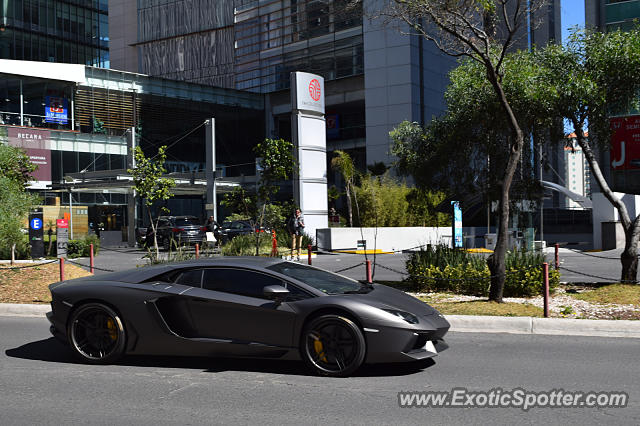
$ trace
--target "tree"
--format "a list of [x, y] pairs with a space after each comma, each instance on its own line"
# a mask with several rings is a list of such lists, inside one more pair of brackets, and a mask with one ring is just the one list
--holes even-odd
[[[296, 163], [293, 154], [294, 145], [291, 142], [280, 139], [271, 139], [267, 138], [262, 142], [257, 144], [254, 149], [260, 170], [260, 177], [258, 183], [257, 199], [254, 204], [257, 215], [257, 224], [254, 228], [261, 228], [266, 218], [267, 222], [281, 219], [283, 208], [272, 205], [274, 196], [278, 193], [280, 188], [279, 183], [288, 179], [292, 176]], [[260, 234], [256, 232], [255, 240], [256, 242], [256, 256], [259, 255]], [[290, 209], [290, 204], [285, 202], [283, 206]], [[268, 225], [275, 226], [274, 222]]]
[[482, 66], [487, 80], [491, 87], [513, 136], [505, 141], [504, 150], [507, 160], [498, 184], [500, 189], [499, 208], [498, 236], [494, 253], [487, 260], [492, 275], [489, 299], [501, 303], [505, 279], [505, 257], [507, 246], [507, 236], [509, 213], [510, 190], [524, 144], [525, 133], [512, 107], [513, 99], [506, 94], [503, 86], [504, 60], [508, 51], [523, 32], [528, 19], [545, 2], [533, 0], [461, 0], [453, 2], [449, 0], [393, 0], [393, 6], [384, 13], [406, 23], [417, 34], [434, 43], [443, 53], [456, 57], [467, 57]]
[[[148, 209], [150, 225], [152, 227], [154, 246], [156, 258], [159, 258], [159, 250], [157, 242], [157, 218], [155, 223], [152, 214], [152, 207], [156, 202], [168, 200], [173, 196], [172, 189], [175, 185], [175, 181], [170, 178], [164, 178], [162, 177], [166, 170], [164, 166], [166, 158], [166, 146], [162, 146], [158, 149], [158, 153], [153, 157], [147, 158], [140, 147], [136, 145], [135, 152], [135, 167], [127, 171], [133, 175], [133, 184], [134, 193], [143, 199]], [[161, 209], [167, 210], [163, 206]]]
[[28, 193], [25, 188], [31, 178], [31, 174], [37, 167], [31, 163], [27, 155], [21, 149], [0, 144], [0, 246], [10, 247], [11, 255], [11, 264], [15, 262], [17, 244], [24, 240], [23, 226], [31, 207], [39, 202], [39, 197]]
[[[541, 81], [549, 85], [556, 114], [565, 118], [570, 122], [576, 135], [576, 139], [588, 162], [594, 177], [603, 194], [618, 211], [625, 235], [625, 247], [621, 257], [622, 269], [621, 278], [622, 282], [636, 282], [638, 266], [638, 243], [640, 239], [640, 216], [631, 218], [625, 205], [610, 188], [603, 174], [594, 152], [594, 146], [607, 149], [611, 135], [609, 115], [613, 112], [627, 113], [638, 101], [638, 94], [640, 87], [640, 29], [636, 28], [628, 32], [592, 33], [574, 32], [568, 44], [564, 46], [549, 46], [537, 53], [544, 66], [545, 74]], [[589, 131], [589, 138], [584, 134], [588, 125]]]
[[0, 174], [13, 182], [17, 182], [24, 187], [33, 179], [32, 174], [37, 168], [29, 159], [29, 158], [22, 149], [15, 147], [4, 145], [0, 145]]
[[356, 176], [356, 170], [353, 161], [347, 152], [339, 150], [334, 151], [334, 156], [331, 161], [331, 167], [340, 173], [345, 183], [345, 191], [347, 206], [349, 227], [353, 227], [353, 215], [351, 198], [353, 193], [354, 180]]

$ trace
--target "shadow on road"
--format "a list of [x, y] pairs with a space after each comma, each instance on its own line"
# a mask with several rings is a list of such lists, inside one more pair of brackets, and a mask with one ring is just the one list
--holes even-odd
[[[217, 373], [229, 371], [239, 371], [294, 375], [313, 376], [301, 361], [279, 360], [267, 359], [186, 357], [170, 356], [126, 356], [116, 363], [118, 365], [140, 367], [173, 368], [194, 369], [212, 373]], [[13, 349], [6, 350], [5, 354], [9, 357], [57, 363], [76, 364], [85, 364], [76, 358], [68, 347], [53, 337], [50, 338], [29, 343]], [[353, 375], [357, 377], [373, 377], [400, 376], [418, 373], [435, 364], [434, 360], [428, 359], [419, 362], [400, 364], [381, 364], [365, 365]]]

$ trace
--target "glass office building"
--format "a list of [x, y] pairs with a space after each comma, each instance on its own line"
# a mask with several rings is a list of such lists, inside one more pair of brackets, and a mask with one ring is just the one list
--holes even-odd
[[[151, 157], [161, 145], [168, 145], [166, 167], [179, 183], [175, 190], [176, 196], [167, 203], [171, 211], [177, 214], [204, 215], [205, 202], [203, 177], [205, 168], [205, 120], [215, 116], [216, 166], [218, 173], [218, 191], [225, 191], [225, 182], [229, 185], [246, 182], [245, 176], [255, 176], [253, 147], [265, 137], [263, 94], [259, 94], [150, 77], [143, 75], [80, 65], [8, 60], [0, 60], [0, 143], [23, 148], [34, 163], [39, 165], [30, 188], [41, 195], [45, 204], [61, 203], [86, 206], [89, 223], [105, 223], [107, 231], [118, 232], [129, 220], [127, 205], [131, 192], [126, 159], [131, 152], [127, 142], [127, 132], [134, 127], [137, 135], [136, 143]], [[147, 218], [139, 212], [135, 226], [140, 226]]]
[[109, 68], [108, 0], [0, 0], [0, 59], [11, 59], [81, 64]]

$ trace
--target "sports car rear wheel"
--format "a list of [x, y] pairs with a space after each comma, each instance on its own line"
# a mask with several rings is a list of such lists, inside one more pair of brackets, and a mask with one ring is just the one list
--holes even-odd
[[363, 363], [366, 351], [366, 345], [364, 337], [360, 329], [352, 320], [340, 315], [329, 314], [320, 316], [312, 320], [305, 328], [301, 342], [301, 353], [305, 362], [320, 374], [331, 376], [346, 376], [357, 370]]
[[115, 361], [123, 354], [125, 347], [125, 331], [121, 319], [113, 309], [101, 303], [89, 303], [78, 308], [72, 315], [68, 334], [72, 350], [84, 361], [97, 364], [107, 364]]

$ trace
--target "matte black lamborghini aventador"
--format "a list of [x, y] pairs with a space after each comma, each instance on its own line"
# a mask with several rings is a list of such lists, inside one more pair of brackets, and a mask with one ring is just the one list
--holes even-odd
[[279, 259], [223, 257], [156, 266], [60, 282], [50, 285], [52, 311], [47, 314], [53, 334], [68, 343], [80, 358], [89, 363], [111, 363], [124, 354], [137, 354], [264, 357], [288, 359], [301, 358], [319, 374], [342, 376], [351, 374], [364, 363], [415, 361], [432, 357], [448, 347], [443, 339], [450, 324], [432, 307], [398, 290], [379, 284], [366, 284], [320, 269]]

